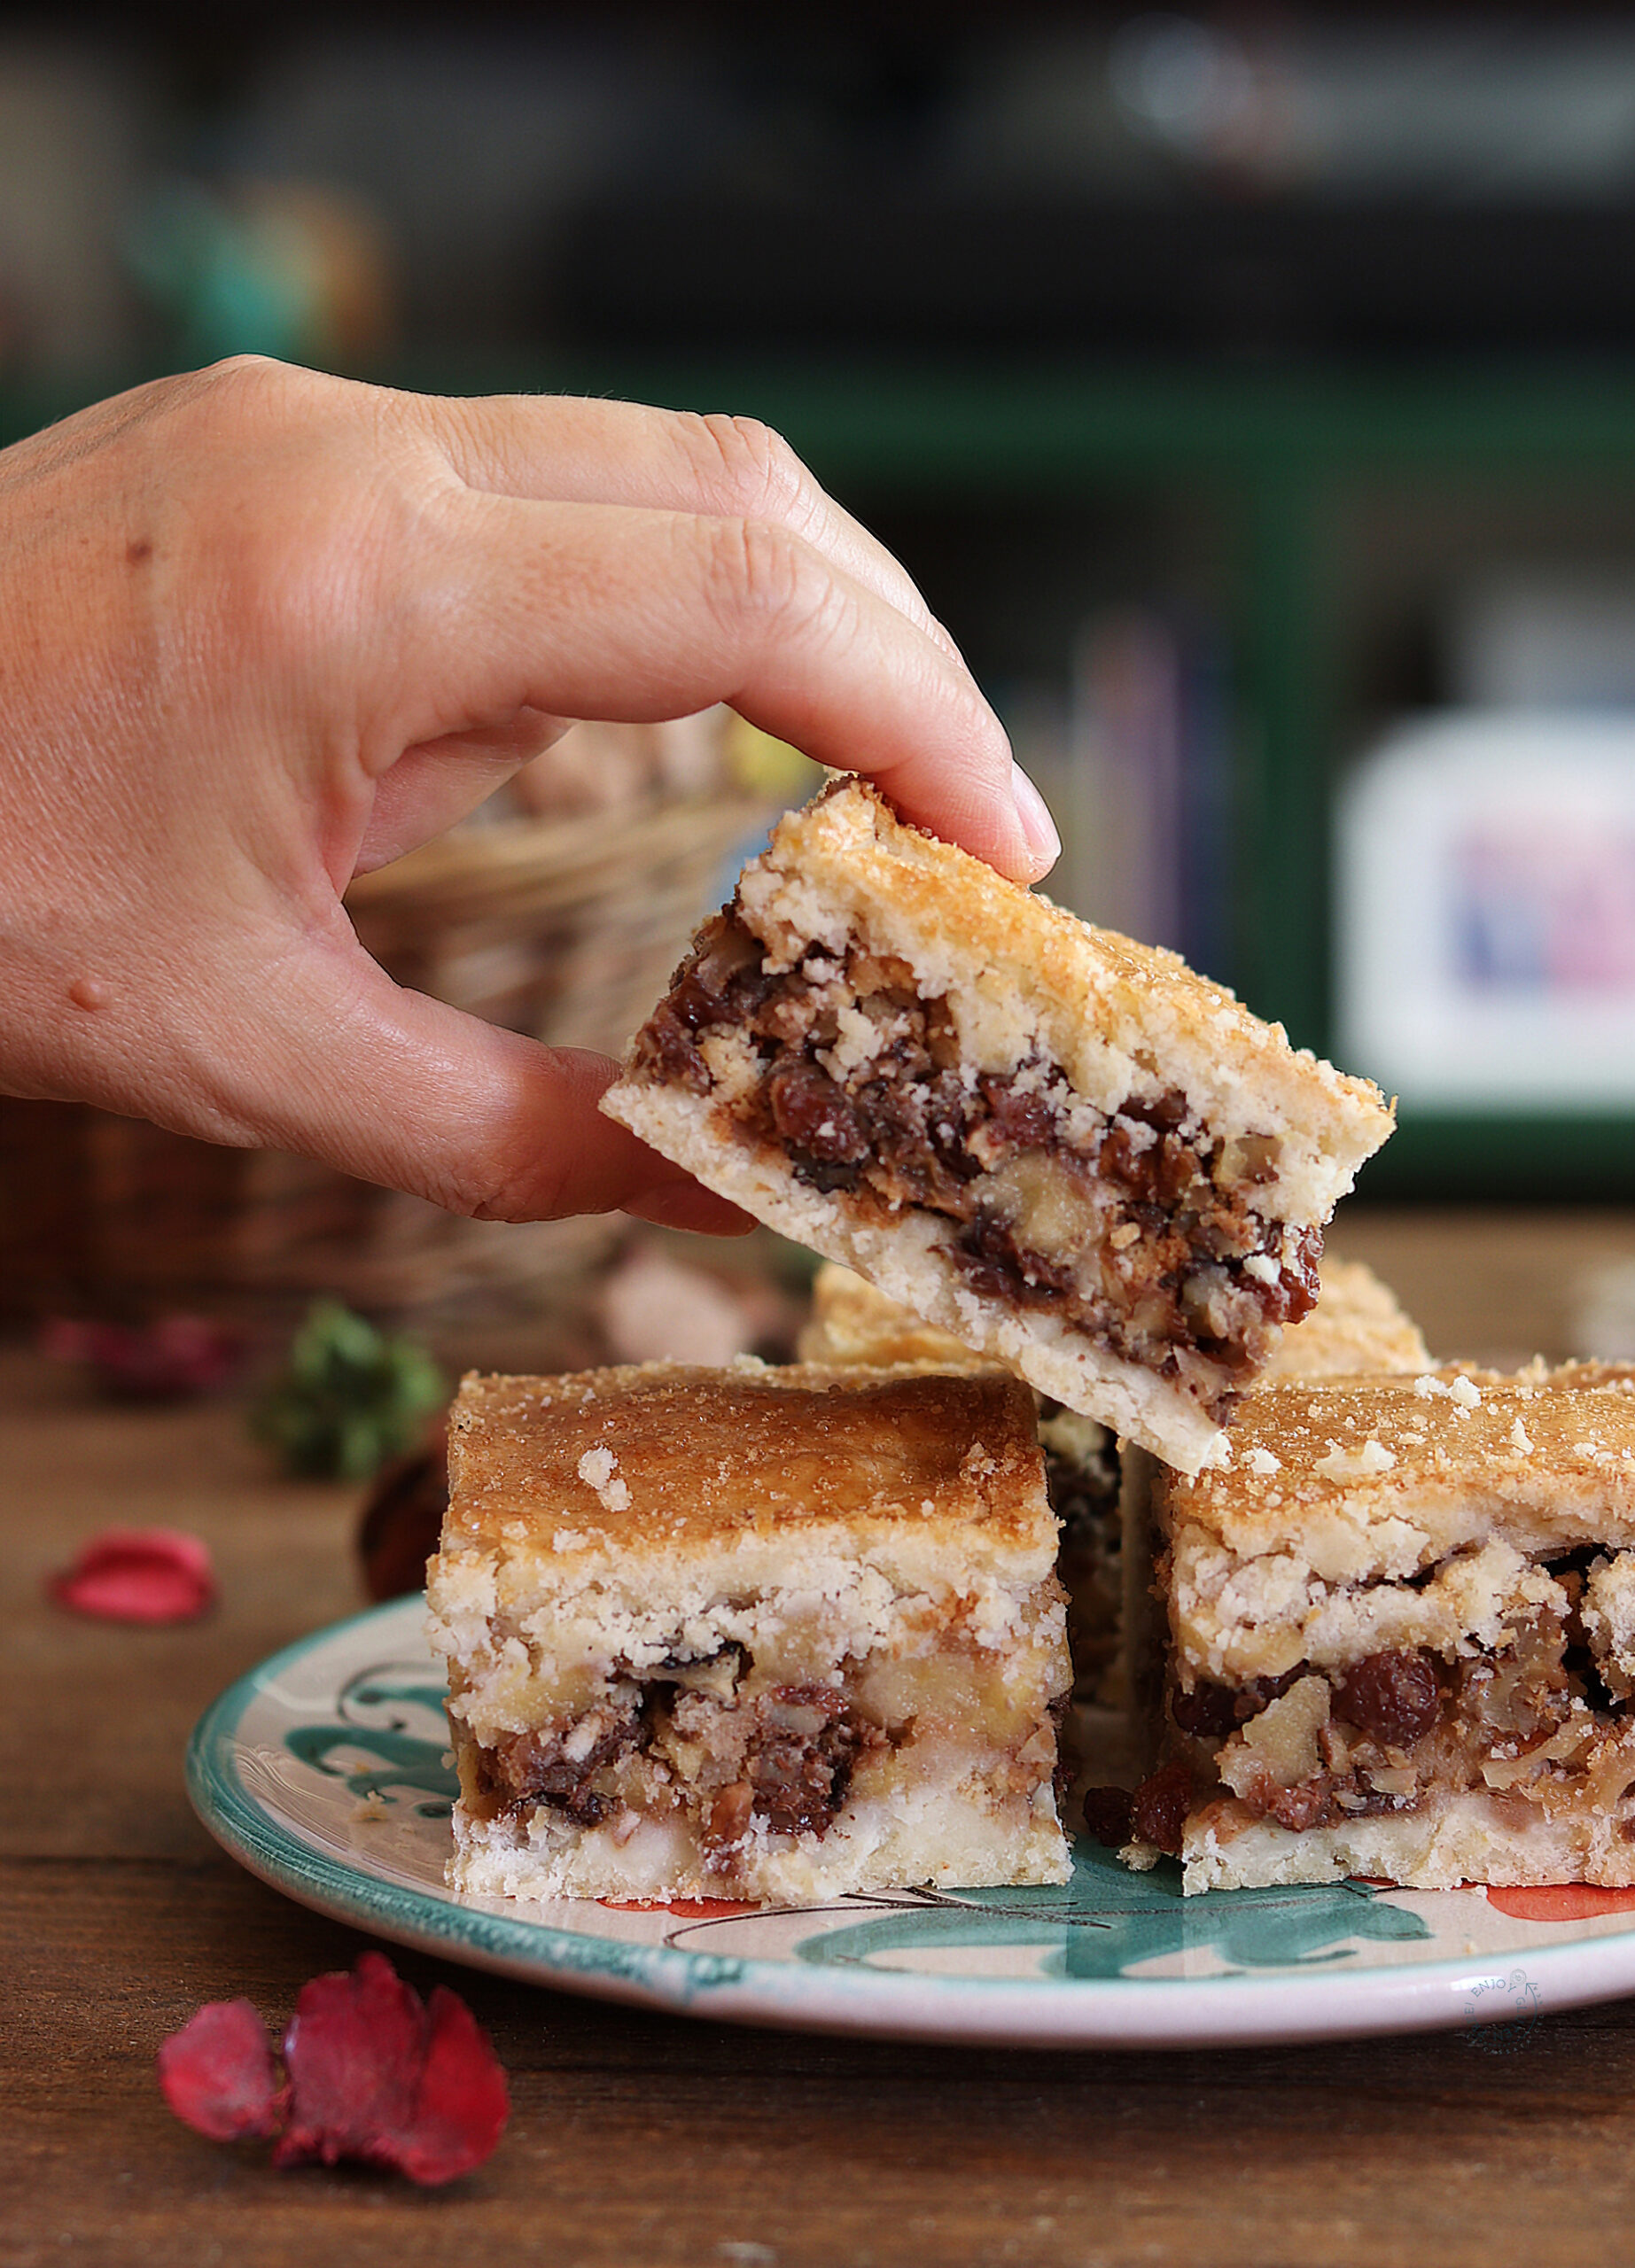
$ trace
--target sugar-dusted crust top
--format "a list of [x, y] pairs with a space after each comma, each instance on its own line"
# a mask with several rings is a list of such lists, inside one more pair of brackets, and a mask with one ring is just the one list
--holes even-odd
[[1172, 1537], [1188, 1529], [1194, 1553], [1213, 1543], [1241, 1560], [1275, 1561], [1278, 1581], [1296, 1587], [1307, 1573], [1326, 1584], [1406, 1577], [1462, 1547], [1498, 1540], [1522, 1555], [1547, 1555], [1599, 1543], [1619, 1549], [1635, 1542], [1635, 1366], [1584, 1363], [1501, 1374], [1453, 1366], [1412, 1376], [1279, 1384], [1246, 1397], [1231, 1430], [1229, 1459], [1192, 1478], [1156, 1470], [1154, 1505]]
[[470, 1375], [463, 1383], [449, 1423], [450, 1500], [441, 1556], [504, 1558], [517, 1580], [527, 1570], [545, 1591], [580, 1581], [599, 1563], [617, 1567], [621, 1580], [724, 1551], [782, 1570], [782, 1581], [798, 1582], [803, 1555], [839, 1550], [901, 1565], [974, 1567], [1035, 1581], [1047, 1573], [1055, 1535], [1044, 1490], [1032, 1396], [1020, 1381], [996, 1371], [962, 1376], [923, 1371], [837, 1371], [805, 1364], [779, 1369], [745, 1362], [721, 1372], [660, 1363], [550, 1378]]
[[1008, 1072], [1041, 1046], [1086, 1099], [1110, 1112], [1131, 1096], [1153, 1097], [1177, 1084], [1218, 1136], [1260, 1131], [1293, 1136], [1277, 1177], [1291, 1184], [1277, 1214], [1320, 1218], [1392, 1130], [1393, 1117], [1376, 1088], [1291, 1047], [1282, 1029], [1255, 1018], [1229, 991], [1193, 972], [1177, 955], [1092, 926], [1004, 878], [971, 855], [898, 819], [878, 791], [859, 781], [840, 781], [778, 824], [767, 850], [744, 872], [738, 897], [744, 919], [787, 967], [815, 940], [837, 949], [860, 933], [871, 949], [908, 960], [923, 996], [947, 996], [966, 1055], [980, 1071]]

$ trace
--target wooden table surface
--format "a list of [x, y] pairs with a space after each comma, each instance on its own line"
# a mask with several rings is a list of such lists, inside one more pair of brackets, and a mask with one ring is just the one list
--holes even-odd
[[[267, 1652], [359, 1604], [349, 1546], [355, 1492], [274, 1480], [230, 1404], [145, 1412], [93, 1404], [73, 1380], [19, 1350], [0, 1354], [0, 1565], [4, 1566], [4, 1798], [0, 1818], [0, 2263], [384, 2264], [516, 2260], [626, 2268], [723, 2263], [744, 2268], [831, 2268], [831, 2264], [1603, 2264], [1635, 2251], [1635, 2002], [1546, 2016], [1520, 2036], [1467, 2031], [1302, 2048], [1151, 2054], [986, 2052], [766, 2033], [650, 2016], [398, 1956], [415, 1984], [452, 1983], [490, 2030], [510, 2077], [514, 2118], [495, 2157], [471, 2179], [432, 2194], [365, 2171], [272, 2172], [263, 2148], [212, 2146], [170, 2117], [152, 2079], [155, 2047], [204, 2000], [245, 1994], [277, 2023], [308, 1976], [349, 1963], [365, 1941], [286, 1902], [220, 1855], [188, 1810], [182, 1774], [187, 1730], [209, 1699]], [[1436, 1344], [1569, 1352], [1578, 1277], [1608, 1257], [1635, 1258], [1635, 1216], [1392, 1216], [1349, 1222], [1343, 1248], [1387, 1268], [1425, 1309]], [[177, 1524], [207, 1538], [222, 1579], [221, 1609], [203, 1624], [158, 1632], [80, 1621], [43, 1603], [42, 1578], [108, 1522]]]

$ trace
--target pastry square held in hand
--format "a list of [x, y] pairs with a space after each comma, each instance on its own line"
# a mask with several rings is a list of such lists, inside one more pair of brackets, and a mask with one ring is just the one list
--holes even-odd
[[1392, 1123], [1377, 1091], [1305, 1054], [1172, 955], [1089, 927], [962, 852], [899, 821], [875, 790], [848, 781], [781, 822], [767, 851], [745, 869], [733, 905], [707, 926], [602, 1105], [609, 1114], [773, 1227], [850, 1266], [928, 1323], [1012, 1364], [1041, 1391], [1194, 1472], [1220, 1449], [1219, 1418], [1271, 1353], [1280, 1324], [1310, 1306], [1322, 1222]]
[[427, 1587], [435, 1643], [450, 1661], [450, 1714], [462, 1781], [450, 1881], [471, 1891], [530, 1897], [719, 1895], [805, 1902], [862, 1888], [1062, 1881], [1068, 1868], [1054, 1790], [1055, 1713], [1071, 1679], [1032, 1395], [1008, 1376], [773, 1369], [747, 1362], [719, 1373], [661, 1363], [558, 1379], [468, 1379], [451, 1417], [449, 1517]]

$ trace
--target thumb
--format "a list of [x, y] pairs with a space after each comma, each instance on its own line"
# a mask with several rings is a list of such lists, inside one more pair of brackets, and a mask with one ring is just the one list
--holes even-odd
[[596, 1105], [619, 1069], [608, 1058], [580, 1049], [551, 1049], [396, 984], [347, 933], [346, 939], [303, 937], [253, 998], [213, 1005], [220, 1067], [210, 1082], [213, 1125], [196, 1122], [189, 1130], [220, 1134], [225, 1119], [236, 1138], [315, 1157], [354, 1177], [421, 1196], [457, 1213], [485, 1220], [526, 1222], [626, 1208], [671, 1225], [728, 1234], [748, 1226], [744, 1216], [598, 1112]]

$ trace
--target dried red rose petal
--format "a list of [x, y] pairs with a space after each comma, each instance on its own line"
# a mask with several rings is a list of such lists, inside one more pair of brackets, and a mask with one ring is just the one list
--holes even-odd
[[445, 1987], [434, 1986], [427, 2007], [428, 2031], [425, 2062], [417, 2090], [412, 2125], [397, 2140], [396, 2153], [387, 2159], [417, 2183], [430, 2185], [449, 2180], [483, 2163], [495, 2148], [510, 2111], [505, 2076], [486, 2036], [463, 2000]]
[[199, 1538], [171, 1528], [107, 1529], [89, 1542], [68, 1568], [58, 1571], [47, 1581], [50, 1596], [59, 1604], [98, 1619], [149, 1624], [163, 1624], [195, 1619], [208, 1610], [215, 1599], [215, 1582], [208, 1550]]
[[411, 2122], [415, 2085], [424, 2059], [424, 2013], [418, 1996], [396, 1974], [384, 1955], [365, 1952], [351, 1972], [330, 1972], [314, 1978], [302, 1988], [283, 2043], [292, 2090], [292, 2118], [275, 2155], [277, 2164], [291, 2164], [316, 2157], [331, 2165], [342, 2157], [369, 2157], [382, 2134], [399, 2132]]
[[277, 2165], [347, 2157], [396, 2168], [421, 2184], [442, 2183], [476, 2167], [492, 2153], [509, 2112], [504, 2076], [485, 2037], [461, 2000], [442, 1987], [435, 1989], [428, 2009], [382, 1953], [362, 1953], [352, 1972], [321, 1975], [303, 1988], [284, 2044], [292, 2095], [290, 2122], [274, 2153]]
[[48, 1320], [41, 1333], [41, 1350], [53, 1359], [86, 1364], [109, 1393], [129, 1400], [169, 1401], [212, 1392], [230, 1382], [244, 1367], [246, 1348], [243, 1332], [186, 1313], [162, 1317], [144, 1326], [64, 1318]]
[[180, 2031], [167, 2038], [158, 2049], [158, 2077], [167, 2101], [177, 2116], [200, 2133], [217, 2141], [269, 2136], [279, 2131], [284, 2107], [283, 2078], [262, 2020], [249, 2000], [242, 1999], [204, 2004]]
[[[273, 2163], [279, 2167], [351, 2159], [400, 2171], [423, 2186], [447, 2182], [480, 2165], [494, 2150], [509, 2114], [506, 2080], [486, 2036], [459, 1997], [440, 1985], [425, 2005], [379, 1952], [362, 1953], [353, 1971], [323, 1974], [304, 1986], [284, 2041], [283, 2083], [259, 2016], [247, 2001], [210, 2004], [160, 2049], [160, 2070], [167, 2101], [189, 2124], [216, 2139], [277, 2134]], [[269, 2093], [253, 2070], [256, 2051], [273, 2080]]]

